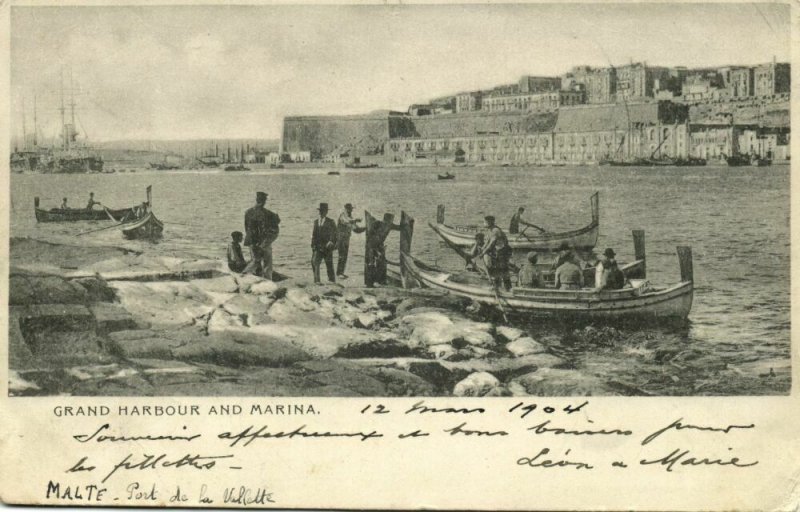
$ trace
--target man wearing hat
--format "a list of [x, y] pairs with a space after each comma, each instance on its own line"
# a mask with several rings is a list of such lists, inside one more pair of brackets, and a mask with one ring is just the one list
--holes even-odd
[[595, 272], [595, 287], [598, 289], [620, 289], [624, 287], [625, 282], [625, 278], [615, 259], [615, 253], [612, 248], [606, 248], [603, 254], [604, 259], [598, 262]]
[[536, 267], [538, 256], [535, 252], [529, 252], [527, 256], [527, 261], [520, 270], [518, 276], [518, 284], [520, 287], [533, 288], [543, 288], [544, 284], [541, 273]]
[[487, 236], [486, 243], [474, 258], [469, 261], [483, 257], [487, 268], [495, 286], [497, 289], [502, 284], [506, 290], [511, 290], [511, 282], [509, 274], [511, 251], [506, 235], [495, 223], [495, 217], [490, 215], [485, 217], [485, 224], [487, 231]]
[[265, 208], [268, 195], [264, 192], [256, 192], [256, 205], [245, 212], [245, 236], [244, 245], [250, 247], [252, 259], [243, 272], [259, 275], [271, 280], [273, 267], [272, 256], [272, 244], [279, 235], [280, 217], [275, 213]]
[[328, 203], [320, 203], [318, 210], [319, 212], [319, 218], [314, 221], [311, 244], [312, 252], [312, 267], [315, 283], [320, 283], [320, 264], [324, 258], [326, 266], [327, 274], [329, 282], [336, 282], [333, 263], [333, 252], [336, 247], [337, 239], [337, 227], [334, 221], [327, 217], [328, 209]]
[[353, 205], [349, 203], [344, 205], [344, 210], [339, 217], [337, 227], [338, 231], [337, 236], [337, 250], [338, 254], [337, 267], [337, 276], [343, 279], [346, 279], [345, 271], [349, 250], [350, 237], [353, 232], [358, 233], [364, 232], [366, 228], [356, 225], [362, 220], [352, 218]]

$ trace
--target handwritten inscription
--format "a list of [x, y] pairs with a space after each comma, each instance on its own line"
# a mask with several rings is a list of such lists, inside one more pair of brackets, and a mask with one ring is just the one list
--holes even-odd
[[[111, 420], [70, 435], [75, 445], [124, 449], [115, 462], [102, 461], [95, 455], [77, 455], [74, 463], [62, 469], [64, 479], [50, 479], [44, 493], [46, 499], [65, 502], [145, 504], [172, 504], [253, 507], [276, 503], [275, 491], [266, 485], [249, 486], [225, 481], [235, 470], [249, 477], [248, 469], [239, 459], [243, 454], [264, 449], [267, 442], [300, 443], [350, 442], [353, 447], [386, 442], [390, 439], [413, 446], [441, 439], [437, 448], [445, 453], [455, 443], [447, 440], [457, 438], [498, 447], [497, 456], [508, 460], [514, 467], [531, 472], [585, 472], [605, 468], [626, 472], [651, 469], [668, 473], [707, 469], [745, 471], [761, 462], [755, 458], [740, 454], [745, 433], [757, 427], [751, 423], [700, 424], [682, 418], [655, 423], [656, 427], [640, 432], [622, 425], [598, 421], [589, 414], [589, 401], [558, 406], [524, 401], [501, 409], [491, 407], [488, 402], [461, 408], [428, 400], [417, 400], [404, 405], [390, 407], [377, 403], [361, 406], [352, 412], [361, 419], [359, 428], [327, 428], [323, 422], [309, 422], [293, 426], [279, 425], [246, 425], [219, 432], [209, 432], [193, 424], [161, 431], [134, 432]], [[203, 484], [196, 488], [181, 486], [168, 487], [138, 479], [161, 478], [166, 470], [175, 478], [185, 475], [193, 481], [207, 474], [220, 485]], [[208, 415], [227, 414], [233, 416], [243, 415], [248, 409], [237, 406], [220, 406], [206, 411]], [[707, 436], [731, 436], [731, 447], [705, 443]], [[63, 409], [57, 415], [72, 416], [91, 412]], [[394, 415], [406, 418], [402, 430], [390, 420]], [[603, 440], [612, 440], [613, 452]], [[194, 405], [185, 410], [190, 415]], [[108, 411], [96, 410], [99, 416]]]

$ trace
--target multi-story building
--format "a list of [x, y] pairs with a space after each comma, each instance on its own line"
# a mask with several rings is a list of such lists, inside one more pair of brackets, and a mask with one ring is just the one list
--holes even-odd
[[548, 77], [526, 76], [521, 76], [518, 86], [519, 88], [519, 93], [523, 94], [528, 93], [537, 93], [558, 91], [561, 87], [561, 77]]
[[770, 96], [790, 92], [790, 67], [788, 63], [779, 63], [773, 62], [754, 67], [754, 96]]
[[733, 98], [745, 98], [753, 95], [754, 89], [754, 77], [753, 68], [745, 67], [733, 68], [727, 73], [727, 85], [730, 97]]
[[561, 109], [554, 131], [553, 160], [571, 163], [597, 163], [603, 159], [620, 160], [665, 157], [679, 158], [688, 156], [687, 108], [671, 101], [627, 104], [590, 105]]
[[613, 68], [592, 68], [588, 66], [577, 66], [562, 77], [562, 89], [568, 90], [583, 89], [585, 97], [585, 103], [609, 103], [613, 101], [616, 91], [616, 70]]
[[455, 97], [456, 101], [455, 106], [455, 110], [457, 113], [481, 110], [482, 106], [483, 93], [480, 91], [476, 91], [472, 92], [468, 92], [457, 94]]
[[491, 95], [483, 99], [482, 104], [482, 109], [491, 112], [499, 112], [519, 110], [524, 111], [538, 111], [555, 110], [563, 106], [569, 106], [583, 103], [584, 93], [581, 91], [552, 91], [554, 92], [526, 94], [504, 95]]

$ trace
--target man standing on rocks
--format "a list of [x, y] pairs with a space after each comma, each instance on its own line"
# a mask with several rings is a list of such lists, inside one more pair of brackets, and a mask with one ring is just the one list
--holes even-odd
[[357, 225], [362, 220], [352, 218], [353, 204], [347, 203], [344, 207], [345, 211], [338, 218], [337, 250], [338, 254], [337, 267], [337, 275], [339, 278], [346, 279], [345, 271], [349, 250], [350, 237], [352, 232], [360, 233], [366, 229]]
[[320, 265], [323, 259], [325, 261], [328, 279], [331, 283], [336, 281], [334, 272], [333, 259], [333, 251], [337, 243], [337, 227], [334, 221], [327, 217], [328, 209], [328, 203], [320, 203], [318, 210], [319, 212], [319, 218], [314, 221], [311, 244], [312, 250], [312, 267], [315, 283], [320, 283]]
[[275, 213], [265, 208], [268, 195], [264, 192], [256, 192], [256, 205], [245, 212], [245, 236], [244, 245], [250, 247], [252, 259], [242, 273], [251, 273], [272, 280], [273, 267], [272, 254], [272, 244], [279, 235], [280, 217]]
[[390, 213], [386, 213], [381, 221], [375, 221], [367, 234], [367, 240], [365, 258], [365, 286], [372, 288], [376, 282], [383, 285], [387, 284], [387, 264], [385, 250], [385, 241], [392, 230], [400, 231], [400, 226], [394, 223], [394, 215]]

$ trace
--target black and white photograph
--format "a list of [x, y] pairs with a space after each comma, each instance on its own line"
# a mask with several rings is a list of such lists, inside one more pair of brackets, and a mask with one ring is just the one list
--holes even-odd
[[63, 397], [421, 397], [638, 397], [787, 397], [791, 391], [790, 185], [791, 13], [786, 3], [628, 3], [623, 4], [125, 5], [11, 5], [9, 14], [8, 393], [11, 401]]

